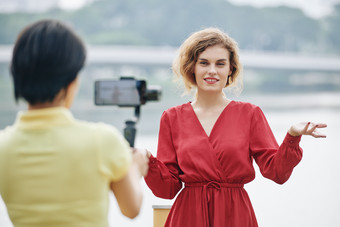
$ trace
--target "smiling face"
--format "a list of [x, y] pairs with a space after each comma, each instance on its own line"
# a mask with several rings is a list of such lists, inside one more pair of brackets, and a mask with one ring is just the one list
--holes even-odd
[[197, 88], [198, 92], [222, 92], [222, 89], [226, 87], [228, 79], [228, 77], [232, 72], [229, 59], [229, 54], [228, 50], [218, 45], [214, 45], [216, 46], [211, 46], [207, 48], [199, 55], [194, 67], [194, 71]]

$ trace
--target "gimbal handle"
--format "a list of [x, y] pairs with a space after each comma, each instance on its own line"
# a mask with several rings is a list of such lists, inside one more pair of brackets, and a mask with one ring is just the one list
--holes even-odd
[[134, 147], [134, 145], [136, 134], [137, 131], [135, 126], [139, 119], [140, 115], [140, 104], [139, 106], [135, 106], [135, 119], [130, 120], [126, 120], [125, 122], [124, 135], [125, 139], [127, 140], [130, 145], [130, 147]]

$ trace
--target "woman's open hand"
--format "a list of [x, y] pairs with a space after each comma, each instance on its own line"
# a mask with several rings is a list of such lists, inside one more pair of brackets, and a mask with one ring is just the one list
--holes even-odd
[[311, 122], [302, 122], [292, 125], [288, 131], [289, 134], [293, 136], [308, 135], [310, 135], [316, 138], [326, 138], [326, 135], [321, 133], [316, 129], [321, 128], [326, 128], [327, 126], [326, 124], [322, 123], [316, 123], [318, 124]]

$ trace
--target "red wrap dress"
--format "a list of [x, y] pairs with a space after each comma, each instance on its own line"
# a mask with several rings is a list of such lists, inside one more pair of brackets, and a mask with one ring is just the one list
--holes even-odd
[[288, 180], [294, 168], [302, 158], [302, 150], [299, 146], [300, 137], [294, 137], [287, 134], [282, 144], [278, 145], [263, 113], [260, 108], [250, 103], [231, 101], [217, 119], [209, 137], [205, 132], [196, 115], [190, 103], [170, 108], [164, 112], [161, 118], [158, 144], [157, 157], [150, 156], [149, 171], [145, 179], [147, 184], [155, 196], [167, 199], [173, 199], [181, 189], [170, 211], [165, 227], [254, 227], [258, 226], [252, 206], [247, 193], [242, 186], [255, 178], [255, 172], [252, 161], [255, 160], [263, 176], [281, 184]]

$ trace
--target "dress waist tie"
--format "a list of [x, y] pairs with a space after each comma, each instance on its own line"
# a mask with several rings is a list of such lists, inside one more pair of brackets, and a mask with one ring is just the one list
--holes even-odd
[[202, 206], [203, 212], [204, 217], [203, 218], [205, 225], [205, 227], [210, 227], [209, 218], [208, 202], [210, 199], [210, 197], [208, 193], [207, 192], [207, 188], [214, 188], [218, 190], [221, 190], [221, 188], [243, 188], [244, 184], [235, 184], [223, 182], [211, 181], [209, 182], [199, 182], [185, 183], [185, 187], [189, 187], [187, 188], [194, 187], [202, 187], [203, 189], [203, 202]]

